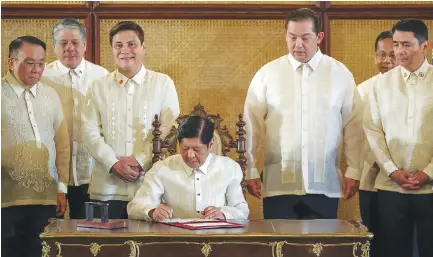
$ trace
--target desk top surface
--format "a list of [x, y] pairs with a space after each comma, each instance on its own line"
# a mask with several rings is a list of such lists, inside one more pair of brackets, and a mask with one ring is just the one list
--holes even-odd
[[367, 228], [358, 222], [354, 221], [338, 220], [264, 220], [244, 221], [234, 220], [231, 222], [241, 223], [246, 226], [239, 228], [190, 230], [159, 223], [149, 222], [134, 220], [124, 220], [128, 222], [128, 228], [115, 229], [111, 230], [77, 227], [77, 220], [59, 220], [53, 219], [41, 235], [42, 238], [63, 237], [167, 237], [269, 237], [324, 237], [328, 236], [351, 237], [360, 237], [371, 238], [372, 234], [368, 232]]

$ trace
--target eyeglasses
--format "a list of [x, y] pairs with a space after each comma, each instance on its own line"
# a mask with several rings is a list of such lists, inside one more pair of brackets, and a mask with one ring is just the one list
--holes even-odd
[[379, 59], [381, 61], [385, 61], [387, 57], [388, 58], [392, 61], [393, 59], [394, 61], [396, 57], [394, 53], [388, 54], [381, 52], [383, 53], [377, 53], [376, 55]]
[[24, 64], [25, 68], [30, 69], [34, 68], [36, 67], [41, 68], [41, 69], [46, 67], [46, 62], [40, 62], [40, 63], [24, 61], [25, 60], [20, 60], [16, 58], [11, 58], [17, 60], [18, 62], [22, 62]]

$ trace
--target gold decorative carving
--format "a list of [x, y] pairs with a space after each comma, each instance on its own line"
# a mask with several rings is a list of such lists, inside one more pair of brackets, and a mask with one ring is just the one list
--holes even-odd
[[90, 251], [93, 255], [94, 256], [96, 257], [99, 252], [101, 248], [101, 245], [100, 245], [96, 243], [91, 243], [90, 246]]
[[[365, 243], [358, 242], [329, 244], [317, 243], [290, 243], [286, 241], [270, 242], [265, 243], [261, 242], [196, 242], [177, 241], [169, 242], [149, 242], [145, 243], [129, 240], [121, 244], [102, 244], [100, 245], [96, 243], [86, 244], [66, 244], [55, 242], [58, 250], [56, 257], [61, 257], [61, 247], [66, 246], [89, 247], [92, 255], [96, 257], [102, 247], [112, 247], [125, 245], [129, 245], [130, 249], [129, 257], [140, 257], [139, 246], [158, 245], [171, 245], [175, 244], [196, 245], [202, 246], [201, 251], [204, 257], [209, 257], [212, 250], [211, 245], [225, 245], [229, 244], [246, 245], [256, 245], [269, 246], [271, 249], [272, 257], [283, 257], [283, 246], [285, 245], [307, 247], [312, 248], [312, 252], [318, 257], [319, 257], [325, 247], [331, 247], [352, 246], [353, 257], [369, 257], [369, 253], [370, 245], [369, 241], [365, 241]], [[43, 257], [47, 257], [50, 249], [49, 245], [45, 242], [43, 242]], [[361, 255], [356, 254], [360, 248]]]
[[361, 257], [369, 257], [370, 255], [369, 256], [370, 248], [370, 243], [369, 241], [365, 241], [367, 242], [361, 245], [361, 250], [362, 254]]
[[277, 257], [281, 257], [283, 256], [282, 252], [282, 248], [284, 244], [284, 242], [280, 242], [276, 243], [275, 251], [275, 255], [274, 252], [272, 253], [273, 257], [275, 256]]
[[313, 245], [313, 250], [312, 250], [314, 254], [316, 254], [317, 257], [319, 257], [320, 256], [323, 249], [323, 245], [321, 243], [317, 243]]
[[49, 253], [51, 249], [51, 247], [46, 243], [48, 242], [43, 241], [42, 244], [42, 257], [49, 257]]
[[208, 257], [210, 253], [212, 250], [210, 244], [205, 243], [201, 250], [201, 251], [205, 257]]
[[125, 244], [129, 245], [130, 249], [130, 253], [129, 257], [137, 257], [138, 255], [138, 247], [136, 246], [136, 242], [131, 240], [129, 240], [124, 243]]
[[58, 251], [58, 255], [57, 253], [56, 257], [62, 257], [61, 254], [61, 243], [57, 242], [55, 242], [55, 246], [56, 244]]

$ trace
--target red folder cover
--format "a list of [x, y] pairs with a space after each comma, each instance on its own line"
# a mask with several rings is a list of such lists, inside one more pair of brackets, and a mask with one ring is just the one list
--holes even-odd
[[230, 222], [223, 220], [213, 220], [211, 221], [201, 221], [181, 222], [163, 222], [161, 223], [173, 226], [174, 226], [191, 230], [208, 229], [229, 228], [237, 228], [244, 227], [244, 225], [238, 223]]

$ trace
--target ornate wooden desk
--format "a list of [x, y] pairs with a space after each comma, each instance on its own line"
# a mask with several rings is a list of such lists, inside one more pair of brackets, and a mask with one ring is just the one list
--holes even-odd
[[241, 228], [202, 230], [193, 231], [162, 224], [129, 220], [129, 228], [112, 230], [102, 230], [76, 227], [76, 220], [52, 220], [41, 235], [43, 242], [42, 256], [85, 257], [89, 256], [138, 257], [148, 256], [153, 257], [180, 257], [184, 256], [193, 257], [216, 257], [220, 256], [237, 257], [283, 257], [369, 257], [369, 240], [373, 237], [364, 226], [355, 221], [333, 220], [274, 220], [244, 221], [245, 227]]

